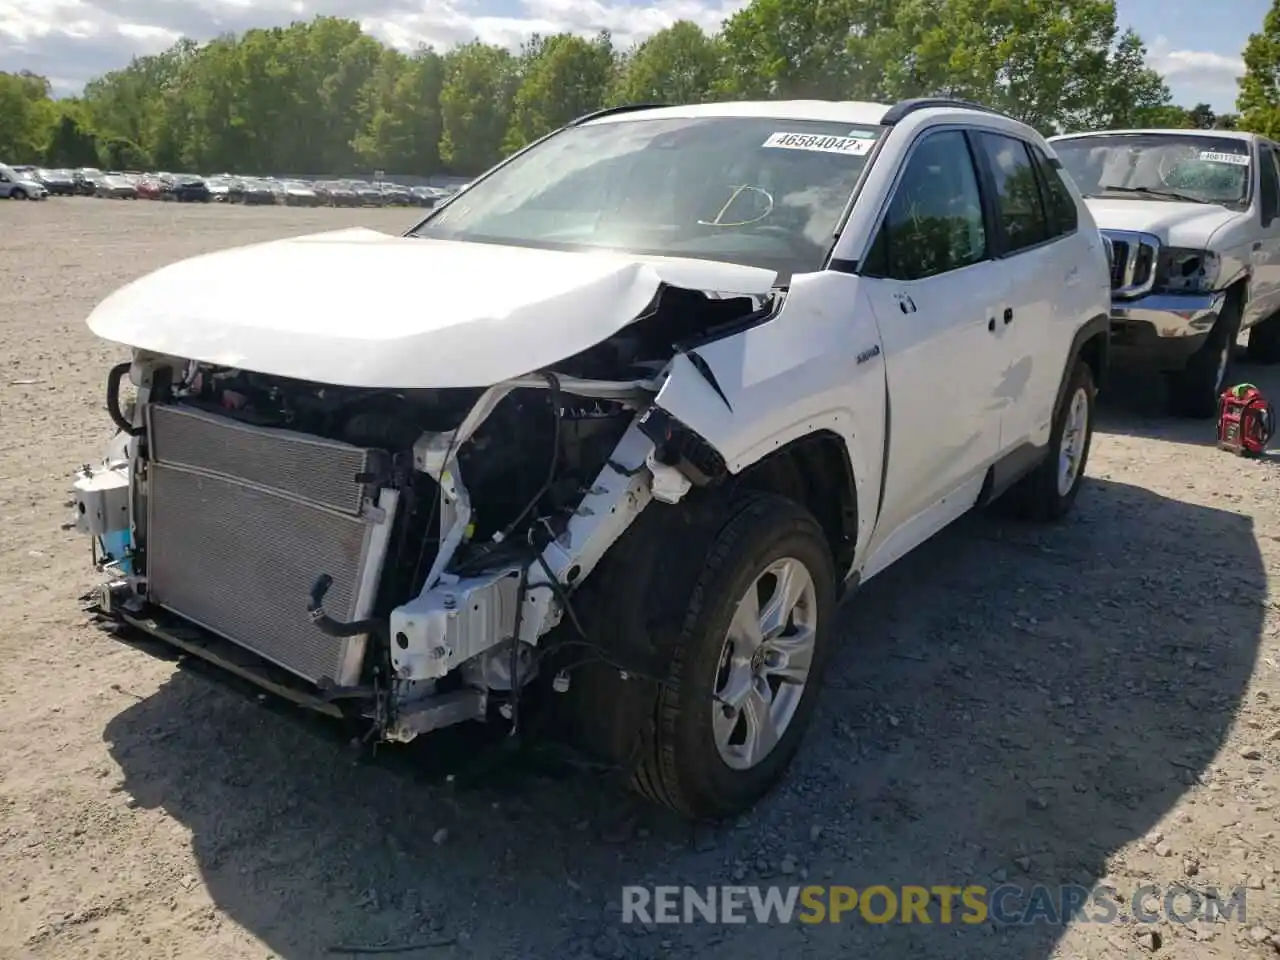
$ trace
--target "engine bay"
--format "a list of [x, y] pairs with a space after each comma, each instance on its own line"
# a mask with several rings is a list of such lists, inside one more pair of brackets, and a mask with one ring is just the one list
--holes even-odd
[[[130, 501], [124, 577], [108, 590], [106, 606], [171, 613], [255, 653], [331, 696], [351, 698], [386, 739], [408, 739], [437, 726], [483, 715], [489, 692], [506, 690], [511, 705], [538, 665], [532, 650], [565, 613], [576, 624], [569, 596], [652, 497], [674, 502], [690, 484], [669, 462], [658, 463], [642, 422], [673, 356], [767, 313], [770, 305], [749, 297], [725, 299], [665, 286], [642, 317], [613, 336], [549, 368], [483, 388], [369, 389], [313, 382], [143, 352], [116, 368], [108, 383], [108, 410], [130, 443], [129, 463], [112, 466]], [[120, 404], [119, 385], [126, 374], [139, 389], [138, 407], [129, 412]], [[460, 697], [452, 715], [443, 705]]]

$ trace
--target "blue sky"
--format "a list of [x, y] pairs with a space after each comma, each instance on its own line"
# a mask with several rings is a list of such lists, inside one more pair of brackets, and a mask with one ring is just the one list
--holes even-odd
[[[402, 0], [0, 0], [0, 70], [30, 69], [50, 77], [58, 94], [76, 93], [90, 77], [126, 64], [132, 55], [159, 52], [183, 34], [202, 41], [223, 32], [285, 23], [323, 13], [353, 17], [384, 41], [409, 49], [424, 41], [442, 48], [474, 38], [515, 46], [532, 32], [574, 31], [588, 34], [607, 27], [622, 45], [639, 40], [678, 19], [692, 19], [711, 31], [746, 0]], [[1117, 0], [1121, 25], [1134, 25], [1149, 47], [1151, 63], [1165, 74], [1177, 101], [1187, 106], [1203, 101], [1222, 111], [1233, 109], [1236, 76], [1242, 71], [1241, 52], [1250, 32], [1259, 30], [1269, 2], [1260, 0]]]
[[1250, 33], [1260, 31], [1263, 19], [1271, 4], [1266, 0], [1212, 0], [1198, 3], [1193, 0], [1116, 0], [1121, 24], [1135, 27], [1147, 44], [1152, 64], [1163, 72], [1177, 102], [1189, 106], [1197, 102], [1207, 102], [1220, 112], [1233, 110], [1236, 91], [1234, 80], [1243, 70], [1242, 53]]

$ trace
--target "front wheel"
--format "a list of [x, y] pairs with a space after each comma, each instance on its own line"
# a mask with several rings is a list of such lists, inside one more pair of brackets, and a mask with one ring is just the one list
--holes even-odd
[[10, 198], [14, 200], [24, 200], [28, 199], [28, 194], [24, 190], [20, 189], [14, 189], [10, 194]]
[[775, 495], [751, 493], [733, 499], [726, 520], [712, 540], [684, 612], [683, 623], [657, 697], [654, 735], [643, 749], [631, 781], [634, 790], [693, 819], [717, 819], [742, 813], [780, 781], [799, 747], [817, 699], [830, 648], [835, 599], [835, 569], [826, 539], [815, 519], [796, 503]]
[[1231, 296], [1206, 342], [1192, 355], [1184, 369], [1173, 375], [1170, 384], [1170, 402], [1174, 415], [1189, 418], [1208, 418], [1216, 414], [1221, 393], [1226, 387], [1238, 335], [1240, 331], [1242, 307], [1237, 297]]

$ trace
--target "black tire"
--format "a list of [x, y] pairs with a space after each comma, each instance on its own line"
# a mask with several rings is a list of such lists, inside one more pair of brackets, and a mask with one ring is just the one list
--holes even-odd
[[1251, 328], [1249, 332], [1247, 355], [1249, 362], [1260, 364], [1271, 364], [1280, 363], [1280, 315], [1274, 315]]
[[16, 188], [10, 192], [10, 199], [15, 200], [27, 200], [28, 198], [26, 191], [20, 188]]
[[[623, 664], [645, 656], [658, 683], [620, 680], [617, 669], [596, 667], [574, 672], [568, 709], [578, 745], [623, 770], [632, 791], [694, 820], [714, 820], [742, 813], [772, 789], [783, 776], [800, 745], [817, 699], [831, 645], [835, 604], [835, 569], [826, 538], [814, 517], [794, 502], [773, 494], [742, 492], [706, 498], [703, 507], [651, 505], [585, 585], [588, 634], [598, 637]], [[730, 621], [739, 602], [770, 565], [785, 559], [799, 561], [813, 582], [810, 610], [816, 621], [810, 670], [790, 719], [773, 748], [755, 766], [734, 770], [723, 758], [713, 734], [714, 700]]]
[[[1048, 454], [1040, 464], [1009, 491], [1009, 502], [1019, 518], [1040, 522], [1055, 522], [1065, 517], [1073, 505], [1083, 483], [1092, 440], [1097, 391], [1092, 372], [1087, 363], [1076, 358], [1060, 408], [1054, 415]], [[1063, 447], [1074, 406], [1082, 402], [1085, 412], [1085, 422], [1083, 444], [1076, 459], [1074, 476], [1065, 491], [1061, 485]]]
[[1169, 394], [1171, 412], [1176, 416], [1201, 419], [1216, 416], [1221, 391], [1228, 385], [1235, 348], [1241, 325], [1242, 305], [1238, 296], [1230, 295], [1207, 341], [1190, 358], [1185, 368], [1170, 377]]

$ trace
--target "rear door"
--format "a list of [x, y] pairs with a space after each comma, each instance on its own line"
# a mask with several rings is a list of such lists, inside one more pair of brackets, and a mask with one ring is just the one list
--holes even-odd
[[[1075, 204], [1068, 194], [1066, 202], [1072, 216], [1052, 205], [1031, 143], [1009, 134], [985, 130], [974, 132], [977, 150], [993, 199], [999, 257], [1009, 276], [1008, 299], [1000, 305], [996, 399], [1001, 411], [1001, 452], [1030, 443], [1041, 445], [1046, 442], [1066, 351], [1079, 319], [1077, 314], [1078, 290], [1086, 279], [1080, 270], [1088, 255], [1069, 249], [1076, 237]], [[1048, 158], [1040, 153], [1039, 160], [1048, 171]]]

